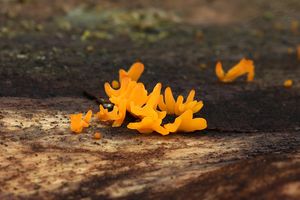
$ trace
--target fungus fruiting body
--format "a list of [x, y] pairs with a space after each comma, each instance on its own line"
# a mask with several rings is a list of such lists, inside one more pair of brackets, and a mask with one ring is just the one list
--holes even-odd
[[100, 132], [95, 132], [94, 137], [94, 139], [98, 140], [101, 139], [102, 136]]
[[188, 110], [190, 110], [194, 113], [200, 111], [203, 106], [203, 102], [194, 100], [195, 92], [195, 90], [191, 90], [185, 102], [184, 101], [184, 97], [181, 95], [178, 96], [176, 101], [173, 95], [172, 91], [170, 87], [166, 87], [164, 95], [165, 96], [161, 95], [160, 96], [159, 104], [158, 105], [161, 110], [165, 110], [169, 114], [181, 115], [183, 113]]
[[83, 128], [89, 127], [90, 122], [92, 117], [92, 112], [90, 109], [84, 117], [82, 113], [77, 114], [73, 114], [70, 116], [71, 122], [71, 131], [75, 133], [79, 133], [82, 132]]
[[293, 83], [294, 82], [290, 79], [286, 79], [288, 80], [285, 80], [283, 84], [285, 88], [286, 87], [287, 88], [292, 87]]
[[[204, 130], [207, 126], [207, 121], [203, 118], [193, 118], [193, 114], [199, 112], [203, 106], [203, 102], [201, 101], [194, 100], [195, 95], [195, 91], [191, 90], [185, 101], [183, 96], [179, 95], [175, 101], [171, 88], [167, 87], [165, 90], [164, 95], [161, 94], [162, 87], [162, 83], [157, 83], [149, 95], [144, 85], [144, 84], [138, 81], [144, 70], [144, 65], [139, 62], [133, 64], [128, 71], [121, 69], [119, 72], [119, 81], [113, 81], [111, 85], [108, 82], [103, 85], [110, 102], [114, 105], [112, 110], [110, 111], [102, 105], [99, 106], [99, 111], [94, 115], [101, 121], [107, 121], [111, 122], [113, 127], [118, 127], [122, 125], [128, 112], [139, 120], [135, 122], [130, 122], [127, 126], [127, 128], [136, 130], [141, 133], [149, 133], [156, 132], [162, 135], [167, 135], [174, 132], [192, 132], [198, 130]], [[77, 132], [81, 132], [83, 127], [87, 127], [89, 124], [90, 116], [88, 122], [84, 119], [80, 121], [82, 114], [77, 116], [73, 116], [73, 121], [71, 120], [72, 131]], [[178, 116], [173, 123], [163, 125], [163, 121], [167, 114]], [[92, 114], [88, 113], [88, 117]]]
[[234, 66], [226, 73], [224, 72], [221, 61], [217, 63], [215, 70], [217, 76], [220, 81], [225, 83], [232, 82], [239, 77], [243, 75], [247, 74], [247, 81], [249, 82], [253, 81], [255, 73], [255, 67], [252, 60], [244, 59], [242, 59], [239, 63]]
[[207, 123], [205, 119], [203, 118], [193, 118], [193, 111], [189, 109], [190, 110], [185, 111], [185, 112], [175, 119], [174, 123], [170, 123], [165, 125], [164, 127], [170, 132], [176, 132], [180, 131], [185, 132], [192, 132], [198, 130], [202, 130], [206, 128], [207, 128]]
[[158, 111], [157, 108], [158, 103], [160, 95], [161, 87], [162, 87], [160, 83], [158, 83], [150, 94], [148, 99], [144, 106], [140, 106], [134, 105], [133, 101], [131, 104], [131, 113], [135, 116], [139, 117], [142, 120], [138, 122], [129, 123], [127, 127], [130, 129], [135, 129], [139, 131], [141, 133], [150, 133], [154, 131], [155, 131], [163, 135], [167, 135], [169, 133], [166, 129], [161, 126], [162, 121], [165, 117], [167, 112], [163, 111]]
[[140, 77], [142, 74], [144, 70], [144, 65], [142, 63], [138, 62], [137, 62], [133, 64], [128, 71], [123, 70], [125, 69], [120, 69], [119, 72], [119, 76], [120, 82], [123, 78], [127, 77], [131, 78], [133, 81], [137, 81]]

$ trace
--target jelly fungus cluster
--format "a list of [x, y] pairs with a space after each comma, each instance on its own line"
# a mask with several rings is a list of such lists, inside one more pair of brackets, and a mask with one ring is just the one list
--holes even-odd
[[[101, 121], [107, 121], [111, 122], [113, 127], [120, 127], [123, 123], [128, 113], [137, 118], [138, 121], [128, 123], [127, 128], [136, 130], [141, 133], [149, 133], [156, 132], [165, 135], [176, 132], [191, 132], [205, 129], [207, 126], [207, 121], [203, 118], [194, 118], [194, 114], [200, 111], [203, 106], [203, 102], [195, 100], [195, 91], [191, 90], [186, 100], [181, 94], [175, 99], [170, 87], [165, 88], [164, 94], [161, 94], [162, 87], [162, 83], [157, 83], [150, 93], [146, 90], [144, 83], [138, 81], [144, 70], [144, 65], [139, 62], [135, 62], [128, 71], [121, 69], [119, 72], [119, 81], [113, 81], [111, 85], [109, 83], [105, 83], [104, 88], [110, 102], [114, 105], [111, 111], [107, 109], [102, 105], [99, 106], [99, 111], [94, 116]], [[88, 127], [91, 117], [91, 111], [90, 110], [82, 120], [82, 114], [71, 115], [71, 130], [77, 133], [81, 132], [84, 127]], [[163, 121], [167, 115], [172, 115], [176, 117], [173, 123], [163, 124]]]
[[247, 81], [249, 82], [253, 81], [255, 73], [254, 71], [255, 69], [254, 65], [252, 60], [250, 60], [243, 58], [239, 63], [234, 66], [226, 73], [224, 71], [221, 62], [219, 62], [217, 63], [215, 71], [217, 76], [220, 81], [225, 83], [232, 82], [239, 77], [243, 75], [247, 74]]

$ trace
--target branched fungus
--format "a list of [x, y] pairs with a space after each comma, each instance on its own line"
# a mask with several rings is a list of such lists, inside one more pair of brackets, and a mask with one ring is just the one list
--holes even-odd
[[252, 60], [242, 59], [238, 64], [233, 67], [226, 73], [224, 72], [221, 61], [217, 63], [215, 71], [217, 76], [220, 81], [225, 83], [232, 82], [239, 77], [243, 75], [247, 74], [247, 81], [249, 82], [253, 81], [255, 73], [254, 71], [255, 69], [254, 65]]
[[120, 82], [123, 78], [127, 77], [132, 78], [130, 79], [134, 81], [138, 81], [138, 80], [142, 74], [144, 70], [144, 65], [142, 63], [138, 62], [137, 62], [133, 64], [128, 71], [126, 71], [122, 69], [119, 70], [119, 78]]
[[202, 130], [207, 128], [207, 123], [205, 119], [203, 118], [193, 118], [193, 112], [192, 110], [188, 110], [175, 119], [174, 123], [170, 123], [165, 125], [164, 127], [170, 132], [180, 132], [178, 131], [185, 132], [192, 132], [198, 130]]
[[164, 96], [160, 94], [160, 98], [158, 106], [159, 106], [160, 110], [165, 111], [167, 111], [168, 114], [174, 114], [178, 116], [185, 112], [185, 111], [190, 109], [191, 111], [192, 109], [193, 113], [199, 112], [203, 106], [203, 102], [194, 100], [195, 92], [195, 90], [191, 90], [185, 102], [182, 101], [184, 101], [184, 97], [181, 95], [178, 96], [176, 102], [175, 100], [172, 91], [170, 87], [167, 87], [165, 90]]
[[129, 123], [127, 127], [130, 129], [135, 129], [139, 131], [141, 133], [150, 133], [154, 131], [155, 131], [163, 135], [165, 135], [169, 134], [169, 131], [162, 127], [161, 124], [166, 115], [166, 111], [158, 111], [157, 108], [158, 103], [160, 95], [161, 87], [162, 87], [160, 83], [158, 83], [154, 88], [152, 92], [151, 94], [150, 92], [149, 98], [145, 105], [142, 107], [135, 105], [134, 102], [131, 102], [131, 113], [135, 116], [139, 117], [142, 121], [131, 123]]
[[75, 133], [79, 133], [82, 132], [83, 128], [89, 127], [89, 126], [91, 119], [92, 115], [92, 111], [90, 109], [83, 118], [83, 113], [75, 114], [70, 115], [71, 123], [71, 131]]
[[[111, 85], [108, 82], [103, 85], [110, 102], [114, 105], [112, 110], [110, 111], [102, 105], [99, 106], [99, 111], [94, 115], [101, 121], [111, 121], [113, 127], [120, 127], [124, 121], [127, 112], [141, 121], [131, 122], [126, 126], [130, 129], [134, 129], [142, 133], [149, 133], [156, 132], [162, 135], [180, 131], [184, 132], [188, 132], [205, 129], [207, 125], [205, 119], [201, 118], [193, 118], [193, 113], [200, 111], [203, 106], [203, 102], [194, 100], [195, 95], [195, 91], [191, 90], [185, 102], [182, 95], [178, 96], [177, 100], [175, 101], [171, 88], [166, 88], [164, 95], [161, 95], [162, 84], [158, 82], [149, 95], [143, 83], [137, 82], [144, 70], [144, 65], [138, 62], [133, 64], [128, 71], [121, 69], [119, 72], [119, 82], [113, 81]], [[92, 115], [90, 110], [82, 120], [82, 114], [72, 115], [71, 118], [71, 130], [78, 133], [82, 131], [83, 127], [88, 127]], [[174, 114], [178, 116], [173, 123], [167, 124], [163, 127], [162, 123], [167, 114]]]

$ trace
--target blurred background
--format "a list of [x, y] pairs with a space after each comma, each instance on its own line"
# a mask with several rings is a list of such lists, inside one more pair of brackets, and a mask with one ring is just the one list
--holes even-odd
[[[215, 79], [204, 80], [206, 76], [214, 76], [213, 68], [217, 60], [225, 60], [226, 64], [230, 66], [242, 57], [258, 60], [258, 78], [264, 78], [263, 84], [282, 84], [282, 77], [297, 78], [296, 57], [296, 48], [300, 41], [299, 36], [300, 2], [296, 0], [256, 0], [252, 1], [240, 0], [170, 0], [163, 1], [145, 0], [130, 1], [120, 0], [91, 0], [87, 1], [71, 0], [62, 1], [56, 0], [51, 1], [43, 0], [0, 0], [0, 84], [1, 88], [0, 95], [25, 96], [41, 97], [63, 95], [81, 95], [83, 86], [92, 90], [102, 90], [102, 83], [107, 80], [121, 68], [128, 68], [135, 60], [140, 60], [146, 63], [149, 80], [154, 78], [153, 74], [159, 77], [163, 77], [166, 81], [189, 76], [191, 71], [201, 74], [196, 78], [200, 80], [191, 86], [204, 84], [208, 82], [213, 84]], [[284, 71], [273, 70], [275, 65], [282, 67]], [[173, 77], [166, 76], [170, 71], [175, 72]]]

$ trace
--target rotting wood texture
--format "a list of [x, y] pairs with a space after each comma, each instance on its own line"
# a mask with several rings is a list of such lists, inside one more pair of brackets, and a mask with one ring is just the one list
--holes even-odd
[[[3, 97], [0, 101], [1, 128], [0, 169], [1, 199], [26, 198], [40, 199], [45, 198], [63, 198], [67, 196], [75, 198], [91, 197], [114, 198], [137, 198], [141, 197], [154, 198], [185, 198], [181, 192], [192, 193], [190, 198], [211, 197], [232, 197], [230, 192], [242, 191], [239, 197], [255, 195], [253, 191], [267, 190], [266, 195], [278, 195], [294, 198], [299, 197], [298, 188], [299, 188], [300, 160], [299, 148], [300, 144], [300, 134], [295, 132], [227, 133], [208, 132], [185, 134], [179, 134], [163, 137], [159, 135], [144, 135], [121, 128], [112, 129], [93, 121], [95, 126], [78, 135], [69, 132], [68, 115], [75, 109], [83, 109], [89, 107], [92, 102], [78, 98], [53, 98], [38, 100]], [[104, 137], [100, 140], [93, 140], [93, 133], [99, 129]], [[277, 188], [275, 192], [270, 193], [268, 187]], [[269, 156], [259, 157], [268, 154]]]

